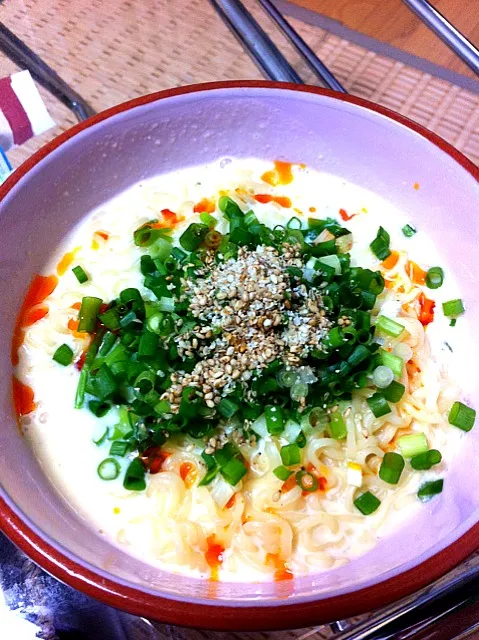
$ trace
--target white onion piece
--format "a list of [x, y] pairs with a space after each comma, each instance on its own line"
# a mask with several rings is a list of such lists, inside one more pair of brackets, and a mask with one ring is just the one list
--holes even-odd
[[392, 370], [388, 367], [383, 365], [379, 365], [374, 371], [372, 376], [372, 380], [375, 385], [379, 388], [385, 388], [389, 386], [394, 379], [394, 375]]
[[211, 486], [211, 495], [216, 504], [221, 508], [224, 508], [225, 506], [234, 494], [235, 490], [221, 475], [217, 475], [214, 481]]
[[401, 342], [394, 347], [393, 352], [396, 356], [400, 357], [404, 362], [408, 362], [413, 356], [413, 350], [408, 344]]

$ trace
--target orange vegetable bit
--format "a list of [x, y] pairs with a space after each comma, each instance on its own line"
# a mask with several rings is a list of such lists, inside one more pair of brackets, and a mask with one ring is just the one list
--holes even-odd
[[395, 251], [391, 251], [390, 255], [381, 263], [381, 265], [384, 269], [389, 270], [395, 267], [399, 259], [399, 252]]
[[184, 482], [187, 488], [189, 488], [194, 485], [198, 475], [196, 467], [193, 463], [189, 462], [183, 462], [180, 467], [180, 475]]
[[12, 391], [15, 410], [17, 417], [19, 417], [30, 413], [36, 409], [36, 405], [34, 401], [34, 393], [31, 388], [20, 381], [14, 376], [12, 379]]
[[275, 161], [273, 170], [265, 172], [261, 177], [263, 181], [273, 186], [281, 185], [285, 185], [291, 183], [294, 178], [292, 171], [292, 163], [280, 161]]
[[211, 214], [215, 212], [215, 200], [207, 198], [203, 198], [201, 201], [194, 205], [193, 210], [196, 213], [207, 213]]
[[405, 269], [407, 275], [414, 284], [425, 285], [426, 281], [427, 272], [422, 269], [419, 265], [412, 261], [408, 261], [406, 264]]
[[214, 536], [209, 536], [206, 541], [208, 546], [207, 547], [207, 551], [205, 553], [205, 558], [207, 563], [211, 569], [210, 581], [218, 581], [219, 572], [219, 568], [223, 562], [223, 554], [225, 550], [224, 546], [217, 542]]
[[267, 203], [274, 202], [284, 208], [289, 208], [293, 205], [289, 197], [283, 196], [274, 196], [270, 194], [257, 194], [253, 196], [255, 200], [261, 203]]
[[428, 299], [422, 291], [417, 298], [419, 305], [419, 311], [418, 318], [422, 325], [426, 326], [431, 323], [434, 319], [434, 315], [435, 301]]
[[347, 222], [354, 218], [357, 214], [353, 214], [349, 215], [346, 211], [345, 209], [341, 208], [340, 210], [339, 208], [339, 213], [342, 220]]

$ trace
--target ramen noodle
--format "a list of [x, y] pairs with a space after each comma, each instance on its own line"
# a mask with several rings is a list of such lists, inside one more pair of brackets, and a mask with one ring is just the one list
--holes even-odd
[[144, 561], [171, 571], [220, 580], [282, 580], [335, 568], [368, 551], [430, 498], [438, 501], [463, 433], [473, 427], [475, 412], [464, 402], [457, 364], [468, 322], [457, 285], [427, 237], [389, 203], [337, 177], [281, 162], [224, 159], [209, 165], [187, 169], [137, 184], [90, 214], [70, 234], [42, 273], [34, 278], [17, 322], [11, 354], [15, 365], [14, 395], [20, 426], [44, 470], [63, 497], [99, 533]]

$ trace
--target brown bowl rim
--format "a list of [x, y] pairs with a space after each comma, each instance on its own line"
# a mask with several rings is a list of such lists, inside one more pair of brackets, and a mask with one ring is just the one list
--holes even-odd
[[[231, 606], [220, 603], [213, 605], [185, 602], [145, 593], [140, 589], [123, 585], [103, 576], [73, 560], [44, 540], [17, 515], [4, 499], [0, 496], [0, 528], [8, 538], [42, 568], [59, 580], [106, 604], [134, 614], [170, 624], [227, 631], [240, 630], [267, 630], [305, 627], [347, 618], [385, 606], [426, 586], [450, 571], [479, 548], [479, 523], [472, 526], [464, 535], [444, 549], [421, 563], [393, 577], [351, 593], [296, 604]], [[158, 100], [176, 96], [221, 89], [278, 89], [322, 95], [355, 105], [384, 116], [419, 134], [455, 160], [478, 181], [479, 168], [450, 144], [421, 125], [389, 109], [358, 97], [312, 86], [264, 81], [243, 81], [239, 80], [197, 84], [164, 90], [133, 99], [110, 108], [67, 130], [41, 148], [23, 163], [0, 187], [0, 202], [27, 173], [48, 155], [80, 132], [115, 115]]]

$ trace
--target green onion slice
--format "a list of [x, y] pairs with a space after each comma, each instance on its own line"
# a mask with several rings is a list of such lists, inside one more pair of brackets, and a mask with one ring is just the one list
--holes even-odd
[[282, 465], [281, 465], [272, 470], [274, 474], [279, 480], [280, 480], [284, 482], [285, 481], [291, 476], [293, 472]]
[[234, 486], [247, 474], [247, 469], [241, 460], [235, 458], [231, 458], [225, 465], [220, 468], [221, 473], [227, 482], [233, 486]]
[[376, 392], [369, 398], [367, 398], [367, 403], [376, 418], [386, 415], [392, 411], [384, 395], [380, 392]]
[[384, 333], [396, 338], [400, 336], [404, 330], [404, 325], [398, 323], [394, 320], [385, 316], [380, 315], [378, 319], [376, 324], [376, 328]]
[[63, 344], [57, 348], [54, 353], [52, 359], [56, 362], [63, 366], [67, 366], [71, 364], [73, 360], [74, 354], [72, 349], [66, 344]]
[[406, 224], [402, 229], [403, 235], [409, 238], [410, 238], [415, 235], [417, 231], [415, 227], [409, 224]]
[[284, 422], [283, 413], [281, 407], [274, 405], [270, 405], [265, 407], [265, 414], [266, 424], [268, 432], [272, 435], [276, 435], [280, 434], [283, 430], [284, 426]]
[[299, 446], [295, 443], [291, 443], [282, 447], [280, 453], [282, 461], [285, 466], [291, 466], [295, 465], [300, 464], [301, 459], [301, 455]]
[[80, 285], [88, 281], [88, 276], [81, 266], [79, 265], [78, 265], [71, 269]]
[[404, 468], [405, 464], [404, 458], [400, 454], [393, 452], [387, 452], [384, 456], [379, 471], [379, 477], [384, 481], [390, 484], [397, 484]]
[[107, 458], [98, 465], [97, 472], [99, 476], [102, 480], [110, 481], [115, 479], [119, 476], [121, 468], [119, 464], [115, 459], [111, 458]]
[[370, 515], [376, 511], [379, 507], [381, 503], [379, 499], [375, 495], [368, 491], [367, 491], [354, 500], [354, 504], [359, 511], [364, 515]]
[[82, 300], [79, 312], [79, 318], [78, 331], [92, 333], [95, 331], [98, 313], [102, 304], [102, 300], [99, 298], [91, 296], [85, 296]]
[[419, 499], [424, 502], [429, 500], [434, 496], [441, 493], [443, 489], [444, 481], [443, 479], [438, 479], [438, 480], [427, 482], [421, 486], [417, 494]]
[[428, 270], [426, 277], [426, 286], [431, 289], [436, 289], [442, 286], [444, 279], [444, 270], [440, 267], [433, 267]]
[[433, 466], [440, 463], [442, 459], [441, 453], [438, 450], [432, 449], [413, 457], [410, 461], [411, 467], [416, 470], [429, 470]]
[[445, 316], [450, 317], [457, 317], [465, 312], [465, 308], [462, 299], [455, 299], [443, 303], [443, 311]]
[[315, 475], [306, 471], [302, 470], [297, 472], [295, 477], [297, 485], [304, 491], [311, 492], [315, 492], [318, 488], [318, 480]]
[[474, 426], [476, 415], [476, 411], [459, 401], [456, 401], [452, 406], [448, 416], [448, 420], [450, 424], [457, 427], [466, 432], [470, 431]]
[[412, 458], [427, 451], [428, 449], [428, 442], [425, 434], [421, 432], [403, 436], [398, 439], [397, 443], [402, 453], [405, 458]]
[[387, 231], [383, 227], [379, 227], [376, 238], [371, 242], [370, 247], [375, 256], [380, 260], [383, 261], [390, 255], [390, 237]]
[[139, 458], [134, 458], [136, 459], [132, 460], [126, 471], [124, 479], [123, 485], [126, 490], [135, 491], [141, 491], [146, 488], [145, 471], [143, 464]]

